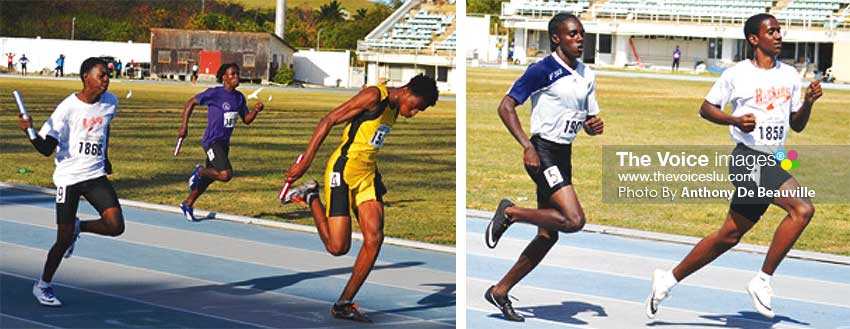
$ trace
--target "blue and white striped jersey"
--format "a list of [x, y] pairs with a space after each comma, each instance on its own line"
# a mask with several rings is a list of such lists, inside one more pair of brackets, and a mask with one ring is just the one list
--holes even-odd
[[595, 74], [580, 61], [574, 71], [555, 54], [553, 54], [530, 66], [520, 78], [513, 84], [507, 95], [514, 99], [518, 104], [523, 104], [530, 96], [532, 109], [531, 118], [531, 133], [549, 141], [562, 144], [571, 144], [582, 127], [587, 117], [598, 115], [600, 111], [596, 99]]

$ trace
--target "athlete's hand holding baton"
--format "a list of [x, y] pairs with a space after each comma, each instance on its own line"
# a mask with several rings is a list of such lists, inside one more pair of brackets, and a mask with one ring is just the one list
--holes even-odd
[[298, 172], [299, 170], [293, 168], [299, 167], [303, 160], [305, 154], [299, 154], [294, 164], [288, 169], [283, 186], [282, 187], [278, 196], [279, 200], [283, 201], [291, 185], [291, 183], [295, 181], [303, 175], [303, 169]]
[[178, 135], [178, 140], [173, 153], [173, 156], [178, 156], [183, 143], [184, 139], [187, 134], [187, 128], [182, 126], [179, 130]]
[[[36, 140], [37, 138], [36, 134], [32, 125], [32, 121], [30, 117], [20, 94], [16, 89], [12, 93], [20, 112], [21, 121], [19, 121], [19, 126], [21, 129], [25, 129], [30, 140]], [[26, 124], [22, 126], [22, 122], [26, 122]]]

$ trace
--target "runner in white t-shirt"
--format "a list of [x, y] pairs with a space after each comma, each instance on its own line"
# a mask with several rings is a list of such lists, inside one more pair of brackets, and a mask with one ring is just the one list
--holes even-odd
[[[107, 92], [109, 79], [105, 61], [98, 58], [89, 58], [83, 62], [80, 70], [83, 90], [70, 95], [62, 101], [44, 124], [35, 140], [30, 140], [38, 152], [49, 157], [55, 150], [56, 154], [53, 178], [56, 189], [56, 208], [58, 232], [56, 241], [49, 251], [41, 279], [33, 286], [33, 294], [43, 306], [62, 306], [61, 302], [56, 298], [50, 283], [63, 257], [71, 257], [75, 242], [81, 232], [118, 237], [124, 232], [124, 221], [118, 199], [112, 185], [106, 176], [111, 173], [111, 166], [107, 155], [110, 123], [116, 113], [118, 106], [117, 97]], [[80, 221], [76, 216], [81, 195], [100, 213], [101, 218], [96, 220]], [[21, 117], [17, 125], [24, 131], [32, 125], [32, 119], [25, 120]]]
[[[572, 183], [571, 146], [582, 127], [589, 136], [603, 133], [603, 121], [598, 117], [599, 109], [596, 99], [596, 85], [595, 76], [591, 70], [579, 61], [583, 51], [584, 29], [579, 19], [571, 14], [558, 14], [549, 21], [548, 32], [550, 36], [552, 54], [532, 65], [525, 72], [513, 85], [499, 106], [499, 114], [503, 122], [513, 136], [524, 148], [523, 155], [526, 170], [537, 186], [537, 208], [520, 208], [507, 199], [501, 201], [485, 233], [485, 242], [490, 248], [494, 248], [505, 231], [513, 222], [524, 222], [538, 227], [538, 234], [530, 243], [515, 264], [496, 285], [490, 287], [485, 293], [485, 299], [499, 309], [507, 321], [524, 321], [523, 317], [515, 312], [508, 297], [510, 290], [539, 264], [557, 240], [559, 232], [569, 233], [581, 230], [585, 223], [585, 217]], [[531, 98], [531, 139], [526, 135], [518, 118], [515, 107]]]
[[[818, 81], [813, 80], [801, 103], [801, 82], [795, 69], [777, 61], [782, 43], [781, 29], [776, 19], [769, 14], [759, 14], [748, 18], [744, 28], [745, 37], [754, 49], [753, 59], [743, 61], [725, 71], [716, 82], [702, 104], [700, 111], [702, 117], [714, 123], [729, 126], [731, 140], [738, 144], [732, 153], [733, 157], [742, 159], [769, 156], [783, 147], [790, 129], [800, 133], [807, 124], [814, 102], [823, 94]], [[706, 237], [671, 271], [656, 270], [653, 275], [652, 290], [646, 305], [647, 316], [654, 319], [661, 301], [669, 296], [670, 289], [678, 282], [706, 265], [737, 244], [745, 233], [760, 219], [771, 203], [787, 210], [787, 215], [779, 225], [769, 248], [760, 272], [750, 281], [747, 289], [756, 310], [770, 319], [775, 315], [771, 305], [772, 292], [770, 280], [777, 267], [802, 233], [814, 214], [814, 207], [810, 199], [793, 197], [761, 198], [743, 198], [736, 194], [732, 200], [725, 222], [719, 230]], [[733, 174], [759, 177], [757, 181], [734, 182], [736, 188], [751, 190], [761, 187], [770, 190], [793, 190], [801, 185], [775, 161], [771, 164], [749, 168], [731, 162], [729, 170]], [[723, 112], [723, 107], [731, 102], [732, 115]]]

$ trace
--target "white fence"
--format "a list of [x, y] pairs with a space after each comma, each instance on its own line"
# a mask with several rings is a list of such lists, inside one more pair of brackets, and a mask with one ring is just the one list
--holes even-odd
[[150, 62], [151, 51], [149, 43], [117, 42], [91, 41], [54, 39], [0, 37], [0, 55], [2, 55], [2, 66], [6, 65], [6, 53], [12, 53], [17, 54], [14, 58], [16, 69], [21, 69], [18, 60], [23, 54], [30, 60], [27, 66], [28, 72], [39, 72], [46, 69], [51, 71], [55, 69], [57, 60], [61, 54], [65, 54], [65, 65], [64, 70], [66, 74], [78, 74], [79, 68], [83, 61], [90, 57], [111, 56], [122, 61], [125, 65], [131, 61], [140, 62]]

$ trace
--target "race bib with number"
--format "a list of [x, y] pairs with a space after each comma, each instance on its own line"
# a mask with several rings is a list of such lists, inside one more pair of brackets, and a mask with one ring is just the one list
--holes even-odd
[[104, 144], [102, 138], [88, 138], [79, 140], [75, 143], [73, 147], [77, 155], [91, 157], [99, 157], [103, 155], [104, 151]]
[[385, 125], [381, 124], [376, 130], [373, 136], [370, 140], [369, 144], [374, 147], [381, 148], [383, 145], [386, 135], [388, 135], [392, 127]]
[[66, 187], [64, 186], [57, 186], [56, 193], [56, 203], [60, 204], [65, 203], [66, 193]]
[[238, 116], [238, 112], [224, 112], [224, 127], [227, 128], [231, 128], [235, 127], [237, 120]]
[[553, 187], [558, 184], [563, 182], [564, 180], [557, 166], [552, 166], [544, 170], [544, 175], [550, 187]]
[[771, 145], [780, 144], [784, 141], [787, 134], [786, 120], [780, 117], [772, 116], [765, 118], [757, 118], [755, 130], [751, 134], [759, 145]]
[[330, 187], [337, 187], [341, 186], [341, 176], [339, 172], [331, 172], [330, 175], [329, 179], [329, 183]]
[[211, 148], [207, 150], [207, 155], [209, 160], [212, 161], [215, 159], [215, 154], [213, 149]]

